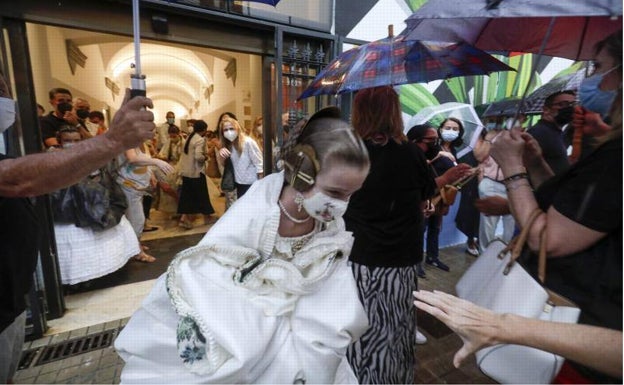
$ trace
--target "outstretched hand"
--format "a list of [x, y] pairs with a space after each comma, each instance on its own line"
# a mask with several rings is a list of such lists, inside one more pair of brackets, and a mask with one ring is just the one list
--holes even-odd
[[476, 305], [470, 302], [439, 291], [421, 291], [413, 291], [415, 306], [438, 319], [459, 335], [463, 342], [463, 346], [456, 353], [453, 360], [453, 364], [457, 369], [466, 358], [482, 348], [500, 343], [496, 338], [496, 332], [502, 324], [502, 315]]
[[104, 134], [112, 141], [121, 145], [124, 150], [138, 147], [146, 140], [153, 138], [155, 129], [154, 116], [152, 112], [144, 109], [145, 107], [152, 108], [153, 106], [151, 99], [140, 96], [136, 96], [130, 99], [130, 90], [126, 88], [126, 93], [122, 105], [115, 115], [108, 131]]

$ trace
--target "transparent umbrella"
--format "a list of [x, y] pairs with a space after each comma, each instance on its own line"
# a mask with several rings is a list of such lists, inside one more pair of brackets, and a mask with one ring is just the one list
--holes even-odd
[[472, 105], [454, 102], [450, 102], [434, 106], [429, 106], [422, 109], [415, 115], [408, 119], [404, 129], [406, 134], [412, 126], [428, 122], [437, 127], [441, 124], [443, 120], [450, 117], [454, 117], [461, 121], [464, 128], [463, 144], [457, 150], [457, 158], [461, 158], [473, 149], [483, 128], [483, 124], [479, 118], [477, 113]]

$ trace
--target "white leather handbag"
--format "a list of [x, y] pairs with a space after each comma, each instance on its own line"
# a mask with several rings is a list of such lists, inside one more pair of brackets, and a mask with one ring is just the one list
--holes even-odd
[[[509, 245], [499, 240], [492, 241], [456, 284], [456, 291], [459, 297], [498, 313], [511, 313], [525, 317], [561, 322], [576, 323], [580, 314], [580, 309], [570, 301], [546, 289], [542, 285], [545, 279], [546, 270], [545, 231], [541, 234], [538, 271], [539, 283], [520, 264], [515, 263], [521, 252], [528, 236], [529, 230], [539, 213], [539, 208], [531, 214], [527, 224], [518, 237], [511, 241]], [[561, 368], [564, 358], [555, 354], [526, 346], [506, 344], [500, 344], [479, 350], [475, 354], [478, 366], [485, 374], [500, 383], [528, 383], [550, 384]]]

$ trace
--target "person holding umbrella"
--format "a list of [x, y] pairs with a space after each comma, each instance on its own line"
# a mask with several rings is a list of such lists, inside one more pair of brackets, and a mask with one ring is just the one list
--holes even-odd
[[582, 81], [579, 90], [580, 105], [575, 108], [573, 118], [574, 132], [572, 142], [573, 149], [570, 159], [573, 163], [589, 152], [596, 142], [592, 137], [601, 136], [611, 130], [611, 121], [607, 114], [613, 102], [616, 93], [622, 86], [622, 29], [612, 34], [595, 45], [595, 52], [593, 74]]

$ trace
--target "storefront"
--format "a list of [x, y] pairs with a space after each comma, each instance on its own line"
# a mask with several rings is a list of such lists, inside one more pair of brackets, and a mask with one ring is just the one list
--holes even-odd
[[[154, 99], [156, 123], [163, 122], [167, 110], [175, 110], [180, 125], [187, 119], [205, 119], [213, 130], [219, 113], [226, 111], [236, 112], [242, 125], [248, 128], [258, 116], [263, 116], [264, 136], [265, 173], [271, 173], [272, 145], [281, 145], [283, 136], [282, 113], [288, 113], [288, 124], [292, 125], [301, 117], [325, 105], [342, 103], [338, 97], [309, 98], [302, 102], [295, 101], [308, 81], [342, 49], [343, 39], [330, 33], [334, 21], [333, 0], [319, 0], [310, 5], [275, 8], [246, 1], [141, 1], [140, 24], [142, 40], [142, 71], [147, 77], [147, 95]], [[0, 6], [0, 23], [2, 30], [0, 69], [7, 75], [19, 112], [16, 124], [6, 132], [2, 141], [7, 154], [18, 156], [41, 151], [41, 138], [38, 126], [37, 103], [49, 111], [48, 90], [54, 87], [69, 88], [77, 96], [90, 100], [92, 108], [100, 110], [111, 119], [123, 98], [123, 89], [129, 86], [130, 65], [133, 61], [132, 40], [132, 9], [130, 1], [25, 0], [17, 2], [3, 2]], [[38, 337], [46, 330], [46, 320], [61, 317], [64, 311], [63, 293], [59, 273], [50, 208], [47, 199], [38, 199], [37, 208], [46, 228], [42, 243], [36, 286], [31, 295], [31, 318], [29, 334]]]

